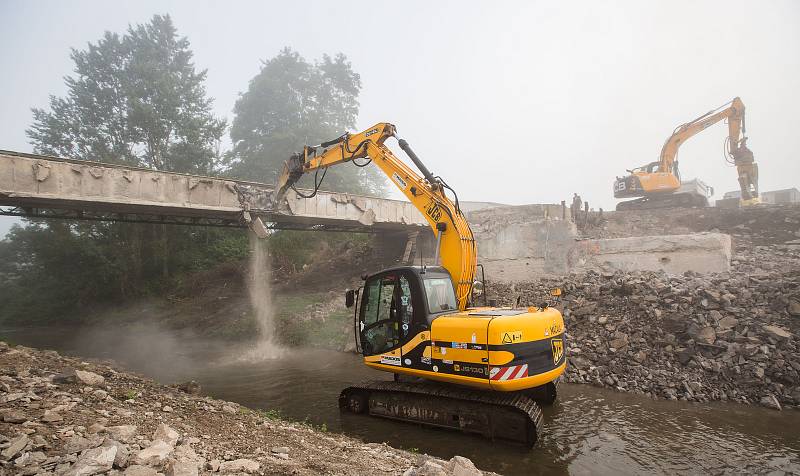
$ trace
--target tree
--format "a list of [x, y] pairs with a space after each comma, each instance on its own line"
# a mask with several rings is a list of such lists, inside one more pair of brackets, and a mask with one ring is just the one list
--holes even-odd
[[[281, 170], [284, 162], [292, 154], [302, 149], [303, 145], [313, 145], [336, 137], [349, 130], [354, 129], [359, 109], [358, 97], [361, 87], [360, 77], [343, 54], [332, 57], [323, 54], [322, 60], [311, 64], [293, 50], [285, 48], [275, 57], [263, 63], [261, 70], [250, 82], [247, 91], [241, 94], [235, 105], [234, 118], [230, 132], [233, 148], [227, 157], [231, 175], [268, 183], [274, 181]], [[384, 190], [386, 183], [381, 173], [373, 167], [358, 169], [334, 168], [327, 172], [323, 189], [380, 195]]]
[[214, 117], [211, 111], [212, 99], [206, 97], [204, 85], [206, 71], [195, 71], [188, 39], [179, 36], [169, 16], [155, 15], [148, 24], [130, 27], [124, 36], [108, 32], [95, 44], [89, 44], [86, 50], [73, 49], [71, 55], [75, 65], [75, 75], [65, 78], [68, 92], [65, 98], [50, 97], [50, 111], [34, 108], [34, 123], [27, 132], [36, 152], [47, 154], [154, 168], [161, 170], [210, 174], [219, 163], [218, 145], [226, 127], [225, 121]]
[[[219, 143], [226, 128], [225, 121], [214, 116], [204, 86], [206, 71], [197, 71], [193, 63], [189, 40], [179, 36], [169, 16], [156, 15], [148, 23], [129, 27], [123, 36], [107, 31], [100, 40], [83, 50], [72, 49], [71, 57], [75, 64], [74, 75], [65, 78], [67, 93], [65, 97], [51, 97], [49, 110], [33, 109], [35, 119], [27, 132], [36, 152], [47, 154], [181, 172], [210, 174], [220, 167]], [[199, 270], [220, 259], [241, 259], [246, 253], [246, 237], [239, 231], [122, 223], [32, 221], [24, 228], [16, 227], [5, 241], [0, 242], [0, 255], [7, 260], [0, 268], [0, 319], [50, 319], [98, 302], [123, 299], [161, 288], [171, 271]]]

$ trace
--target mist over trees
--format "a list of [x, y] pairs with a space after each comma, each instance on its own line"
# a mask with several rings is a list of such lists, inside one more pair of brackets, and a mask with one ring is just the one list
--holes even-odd
[[[124, 35], [107, 32], [101, 39], [82, 50], [73, 50], [71, 56], [75, 64], [74, 74], [64, 79], [68, 90], [66, 97], [51, 97], [49, 110], [34, 109], [34, 122], [27, 132], [36, 152], [40, 153], [181, 172], [208, 174], [219, 169], [221, 162], [219, 145], [227, 123], [211, 114], [212, 100], [207, 97], [204, 85], [206, 73], [194, 67], [189, 41], [179, 35], [169, 16], [156, 15], [146, 24], [129, 27]], [[239, 231], [175, 226], [122, 223], [30, 220], [25, 227], [15, 227], [0, 247], [0, 299], [3, 303], [0, 319], [39, 320], [76, 312], [91, 304], [124, 299], [160, 289], [174, 274], [210, 266], [226, 259], [241, 259], [247, 252], [246, 237]]]
[[[309, 63], [298, 53], [287, 47], [276, 56], [264, 62], [260, 71], [250, 82], [247, 91], [241, 94], [234, 107], [234, 117], [230, 133], [233, 148], [225, 158], [231, 176], [270, 183], [275, 181], [283, 166], [283, 162], [305, 145], [314, 145], [334, 138], [355, 128], [359, 109], [358, 96], [361, 89], [360, 77], [343, 54], [332, 57], [324, 54], [321, 61]], [[376, 195], [383, 194], [386, 184], [383, 175], [373, 167], [357, 168], [345, 165], [328, 169], [322, 189]], [[298, 186], [310, 184], [310, 177], [305, 177]]]
[[[343, 54], [310, 63], [289, 47], [265, 62], [235, 105], [232, 126], [212, 113], [213, 100], [205, 91], [206, 71], [196, 69], [189, 40], [181, 36], [169, 16], [154, 15], [149, 22], [129, 27], [123, 34], [109, 32], [83, 49], [71, 49], [74, 73], [64, 78], [68, 93], [62, 97], [50, 96], [49, 108], [33, 108], [34, 120], [26, 132], [36, 153], [195, 174], [219, 174], [268, 183], [274, 181], [285, 160], [304, 145], [320, 143], [355, 128], [361, 79]], [[31, 322], [79, 316], [94, 305], [119, 302], [147, 294], [164, 294], [187, 273], [246, 258], [248, 253], [247, 234], [240, 230], [126, 223], [46, 220], [26, 220], [25, 226], [15, 226], [0, 246], [0, 320]], [[343, 166], [329, 170], [321, 189], [382, 195], [387, 182], [375, 167], [359, 168]], [[299, 260], [325, 238], [322, 234], [283, 232], [271, 239], [274, 254], [284, 261]], [[224, 134], [229, 131], [233, 148], [226, 152], [221, 150]]]

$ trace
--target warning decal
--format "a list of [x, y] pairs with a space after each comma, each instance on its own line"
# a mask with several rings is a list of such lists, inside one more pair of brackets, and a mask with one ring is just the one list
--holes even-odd
[[508, 332], [504, 333], [502, 341], [505, 344], [510, 344], [522, 341], [522, 331], [514, 331], [512, 332]]
[[502, 367], [493, 367], [490, 371], [490, 379], [496, 381], [505, 381], [528, 377], [528, 364], [523, 364], [521, 365]]

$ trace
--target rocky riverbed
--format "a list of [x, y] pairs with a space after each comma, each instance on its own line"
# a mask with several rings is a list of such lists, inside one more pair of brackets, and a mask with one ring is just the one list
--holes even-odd
[[285, 421], [266, 413], [253, 411], [234, 403], [201, 396], [198, 387], [190, 383], [167, 387], [101, 363], [91, 363], [63, 356], [53, 351], [43, 351], [0, 343], [0, 474], [42, 475], [46, 474], [84, 476], [98, 474], [123, 474], [128, 476], [220, 474], [273, 474], [398, 475], [475, 476], [483, 474], [468, 459], [457, 456], [447, 461], [392, 448], [383, 444], [367, 443], [305, 424]]
[[549, 289], [560, 286], [564, 292], [563, 310], [566, 319], [569, 363], [565, 378], [569, 382], [592, 384], [659, 398], [706, 402], [719, 400], [762, 405], [777, 409], [800, 406], [800, 248], [797, 244], [779, 244], [739, 246], [734, 256], [730, 273], [700, 275], [690, 272], [677, 277], [655, 272], [590, 273], [524, 283], [492, 285], [492, 294], [498, 296], [501, 304], [512, 305], [519, 296], [524, 305], [535, 305], [547, 299]]

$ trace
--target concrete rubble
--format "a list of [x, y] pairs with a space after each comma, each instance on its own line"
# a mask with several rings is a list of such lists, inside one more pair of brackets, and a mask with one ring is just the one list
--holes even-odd
[[[50, 351], [41, 351], [0, 342], [0, 399], [0, 474], [79, 476], [106, 474], [130, 476], [190, 476], [204, 474], [265, 474], [416, 475], [477, 476], [483, 474], [466, 458], [458, 457], [445, 461], [392, 448], [384, 444], [366, 443], [341, 435], [324, 432], [305, 424], [276, 419], [233, 403], [202, 396], [170, 387], [99, 364], [91, 364]], [[44, 418], [52, 412], [58, 413], [62, 419]], [[172, 407], [172, 412], [152, 410]]]
[[493, 283], [489, 293], [498, 297], [501, 304], [511, 305], [521, 295], [523, 304], [534, 305], [547, 300], [550, 288], [561, 287], [564, 292], [563, 310], [566, 322], [569, 364], [564, 381], [591, 384], [661, 398], [704, 402], [723, 400], [781, 408], [800, 406], [800, 289], [800, 248], [791, 244], [741, 246], [734, 257], [734, 266], [730, 272], [706, 274], [690, 272], [674, 276], [663, 272], [596, 272], [574, 273], [565, 277], [509, 284]]

